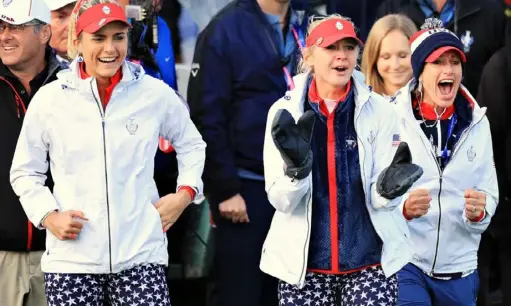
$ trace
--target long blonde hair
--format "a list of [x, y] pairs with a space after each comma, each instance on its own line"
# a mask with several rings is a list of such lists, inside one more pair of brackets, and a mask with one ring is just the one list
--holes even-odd
[[[341, 19], [346, 20], [352, 23], [350, 18], [337, 14], [332, 14], [322, 18], [320, 18], [313, 16], [309, 19], [309, 23], [307, 31], [307, 36], [318, 26], [324, 22], [328, 20], [335, 19]], [[302, 55], [298, 64], [297, 69], [297, 73], [301, 73], [312, 72], [312, 67], [309, 67], [305, 62], [305, 58], [311, 54], [316, 46], [315, 44], [310, 47], [304, 48], [302, 51]], [[356, 29], [354, 25], [352, 26]]]
[[78, 0], [76, 3], [70, 18], [68, 29], [67, 48], [67, 52], [69, 59], [74, 60], [78, 55], [78, 51], [74, 44], [74, 40], [76, 37], [76, 22], [79, 16], [85, 12], [89, 8], [97, 4], [104, 4], [108, 3], [119, 4], [114, 0]]
[[391, 14], [381, 18], [375, 22], [369, 33], [365, 46], [362, 58], [362, 62], [361, 69], [366, 78], [366, 84], [372, 87], [375, 92], [381, 94], [384, 92], [384, 83], [382, 78], [378, 71], [377, 66], [378, 59], [380, 55], [381, 42], [392, 31], [397, 30], [401, 32], [409, 39], [417, 32], [417, 28], [411, 19], [404, 15], [396, 14]]

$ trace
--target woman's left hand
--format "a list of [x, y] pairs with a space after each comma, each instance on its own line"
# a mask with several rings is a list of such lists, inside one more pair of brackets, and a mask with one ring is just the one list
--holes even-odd
[[484, 212], [486, 204], [486, 193], [478, 191], [471, 189], [465, 190], [465, 214], [469, 220], [474, 220], [480, 218], [481, 214]]
[[164, 233], [174, 224], [187, 206], [191, 203], [191, 199], [189, 193], [183, 190], [176, 193], [169, 194], [163, 197], [156, 203], [154, 205], [160, 215], [163, 229]]

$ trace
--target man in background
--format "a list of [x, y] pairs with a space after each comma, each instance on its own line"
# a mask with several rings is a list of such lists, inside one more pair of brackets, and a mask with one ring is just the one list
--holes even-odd
[[73, 9], [76, 2], [75, 0], [46, 0], [47, 5], [51, 11], [51, 26], [52, 36], [50, 41], [50, 45], [53, 49], [56, 54], [57, 58], [62, 65], [67, 67], [70, 62], [67, 55], [67, 45], [68, 31], [69, 19], [71, 15]]
[[13, 0], [4, 2], [0, 19], [0, 94], [1, 98], [0, 109], [0, 138], [2, 143], [0, 150], [0, 306], [46, 306], [43, 275], [40, 265], [40, 260], [45, 248], [45, 232], [40, 229], [39, 224], [34, 225], [30, 223], [21, 205], [10, 184], [9, 177], [10, 168], [26, 109], [30, 106], [30, 101], [40, 87], [56, 79], [56, 74], [60, 69], [60, 65], [48, 44], [51, 36], [50, 21], [50, 10], [43, 0]]

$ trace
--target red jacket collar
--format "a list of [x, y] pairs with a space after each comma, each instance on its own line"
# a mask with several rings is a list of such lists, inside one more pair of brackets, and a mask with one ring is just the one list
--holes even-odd
[[[324, 99], [319, 96], [317, 89], [315, 78], [313, 78], [311, 83], [309, 87], [308, 96], [310, 102], [319, 104], [320, 111], [324, 114], [328, 116], [329, 112], [327, 107], [324, 101]], [[346, 90], [342, 96], [338, 99], [337, 104], [345, 101], [350, 91], [352, 82], [351, 79], [350, 79], [346, 87]]]
[[[108, 103], [112, 94], [113, 90], [118, 83], [119, 83], [122, 78], [122, 71], [121, 67], [112, 78], [111, 76], [110, 82], [111, 80], [110, 85], [109, 85], [105, 88], [99, 88], [98, 86], [98, 90], [102, 98], [102, 100], [105, 107]], [[83, 80], [84, 79], [88, 78], [89, 76], [85, 70], [83, 61], [82, 63], [79, 63], [79, 70], [80, 76]]]
[[[110, 91], [119, 83], [122, 78], [122, 71], [121, 67], [111, 79], [111, 83], [105, 90]], [[81, 79], [84, 80], [89, 77], [90, 77], [85, 70], [85, 66], [83, 62], [79, 63], [79, 70]]]

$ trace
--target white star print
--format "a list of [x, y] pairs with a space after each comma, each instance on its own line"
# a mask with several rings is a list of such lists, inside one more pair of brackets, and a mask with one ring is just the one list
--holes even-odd
[[[280, 306], [318, 306], [346, 304], [350, 305], [351, 303], [362, 306], [386, 306], [395, 305], [397, 298], [397, 286], [394, 285], [395, 281], [395, 276], [388, 279], [381, 272], [381, 267], [375, 267], [363, 271], [339, 275], [330, 275], [308, 272], [305, 281], [305, 286], [302, 290], [293, 285], [289, 285], [284, 282], [279, 282], [279, 300]], [[367, 278], [370, 274], [373, 278]], [[384, 290], [377, 290], [382, 287]]]
[[169, 306], [168, 290], [166, 286], [165, 272], [162, 266], [156, 265], [148, 265], [146, 266], [139, 266], [119, 273], [106, 275], [72, 274], [60, 273], [62, 274], [50, 273], [45, 274], [45, 284], [49, 302], [49, 306], [74, 306], [83, 305], [92, 306], [102, 302], [104, 294], [107, 294], [110, 301], [115, 301], [118, 306], [148, 305], [159, 306]]

